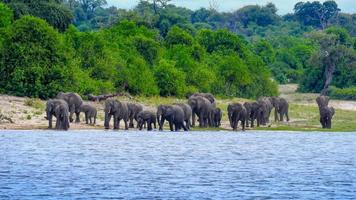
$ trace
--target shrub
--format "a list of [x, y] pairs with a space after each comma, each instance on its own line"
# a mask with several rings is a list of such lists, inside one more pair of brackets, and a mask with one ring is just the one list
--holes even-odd
[[160, 95], [163, 96], [184, 96], [185, 92], [185, 77], [184, 72], [181, 71], [175, 68], [175, 63], [171, 61], [165, 60], [161, 60], [158, 66], [155, 70], [155, 77], [160, 91]]
[[356, 100], [356, 87], [344, 88], [343, 89], [334, 87], [330, 87], [329, 92], [329, 96], [334, 99], [351, 100]]

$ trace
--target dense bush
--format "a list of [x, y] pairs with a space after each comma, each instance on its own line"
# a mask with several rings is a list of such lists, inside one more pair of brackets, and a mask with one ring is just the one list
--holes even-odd
[[330, 97], [334, 99], [351, 100], [356, 100], [356, 87], [344, 88], [342, 89], [334, 87], [330, 87], [329, 93]]

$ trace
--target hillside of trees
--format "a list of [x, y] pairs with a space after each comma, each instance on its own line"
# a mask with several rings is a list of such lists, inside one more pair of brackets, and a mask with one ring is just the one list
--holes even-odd
[[0, 89], [1, 93], [44, 98], [51, 98], [59, 91], [73, 91], [83, 94], [98, 94], [124, 91], [136, 95], [184, 96], [195, 91], [210, 92], [222, 96], [234, 96], [252, 98], [262, 96], [277, 95], [277, 84], [298, 83], [301, 92], [318, 92], [327, 93], [337, 98], [354, 99], [356, 88], [356, 14], [347, 14], [342, 12], [334, 1], [318, 2], [300, 2], [295, 5], [294, 12], [283, 16], [278, 15], [276, 6], [271, 3], [261, 6], [256, 5], [246, 6], [233, 12], [218, 12], [215, 6], [193, 10], [172, 5], [169, 0], [141, 0], [135, 8], [127, 10], [107, 6], [106, 0], [41, 0], [37, 1], [17, 0], [0, 0]]

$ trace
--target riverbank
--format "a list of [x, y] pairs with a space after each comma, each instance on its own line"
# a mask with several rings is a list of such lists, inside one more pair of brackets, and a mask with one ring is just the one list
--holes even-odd
[[[336, 109], [336, 114], [333, 120], [333, 128], [329, 130], [320, 129], [318, 108], [315, 102], [316, 94], [306, 94], [296, 93], [296, 85], [283, 85], [279, 88], [282, 97], [286, 98], [290, 104], [289, 114], [291, 119], [290, 122], [274, 122], [273, 110], [270, 118], [272, 123], [265, 127], [256, 128], [256, 130], [276, 130], [299, 131], [328, 131], [343, 132], [356, 131], [356, 101], [347, 101], [331, 100], [329, 104]], [[7, 120], [1, 120], [0, 125], [0, 129], [28, 130], [39, 129], [46, 129], [49, 123], [44, 119], [45, 113], [45, 102], [38, 99], [24, 98], [5, 95], [0, 95], [0, 113], [4, 116], [12, 119], [13, 123]], [[119, 100], [126, 101], [132, 101], [138, 102], [144, 105], [145, 109], [155, 110], [157, 105], [162, 104], [169, 104], [179, 102], [186, 102], [186, 99], [154, 97], [135, 97], [134, 100], [124, 97], [120, 97]], [[104, 102], [86, 102], [85, 103], [95, 106], [98, 110], [97, 125], [86, 125], [84, 122], [84, 114], [81, 115], [81, 123], [72, 123], [70, 128], [71, 130], [88, 129], [103, 129], [104, 119], [104, 113], [103, 108]], [[249, 100], [237, 98], [227, 99], [218, 99], [217, 104], [223, 111], [222, 127], [218, 129], [203, 129], [205, 130], [231, 130], [228, 120], [226, 108], [229, 103], [234, 102], [244, 102]], [[203, 130], [197, 127], [192, 130]]]

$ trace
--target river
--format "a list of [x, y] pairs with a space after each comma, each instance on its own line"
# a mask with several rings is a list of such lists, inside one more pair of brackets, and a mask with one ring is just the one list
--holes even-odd
[[332, 133], [246, 132], [195, 132], [187, 133], [153, 132], [75, 131], [63, 132], [53, 131], [0, 131], [0, 199], [151, 199], [282, 199], [356, 199], [356, 133]]

